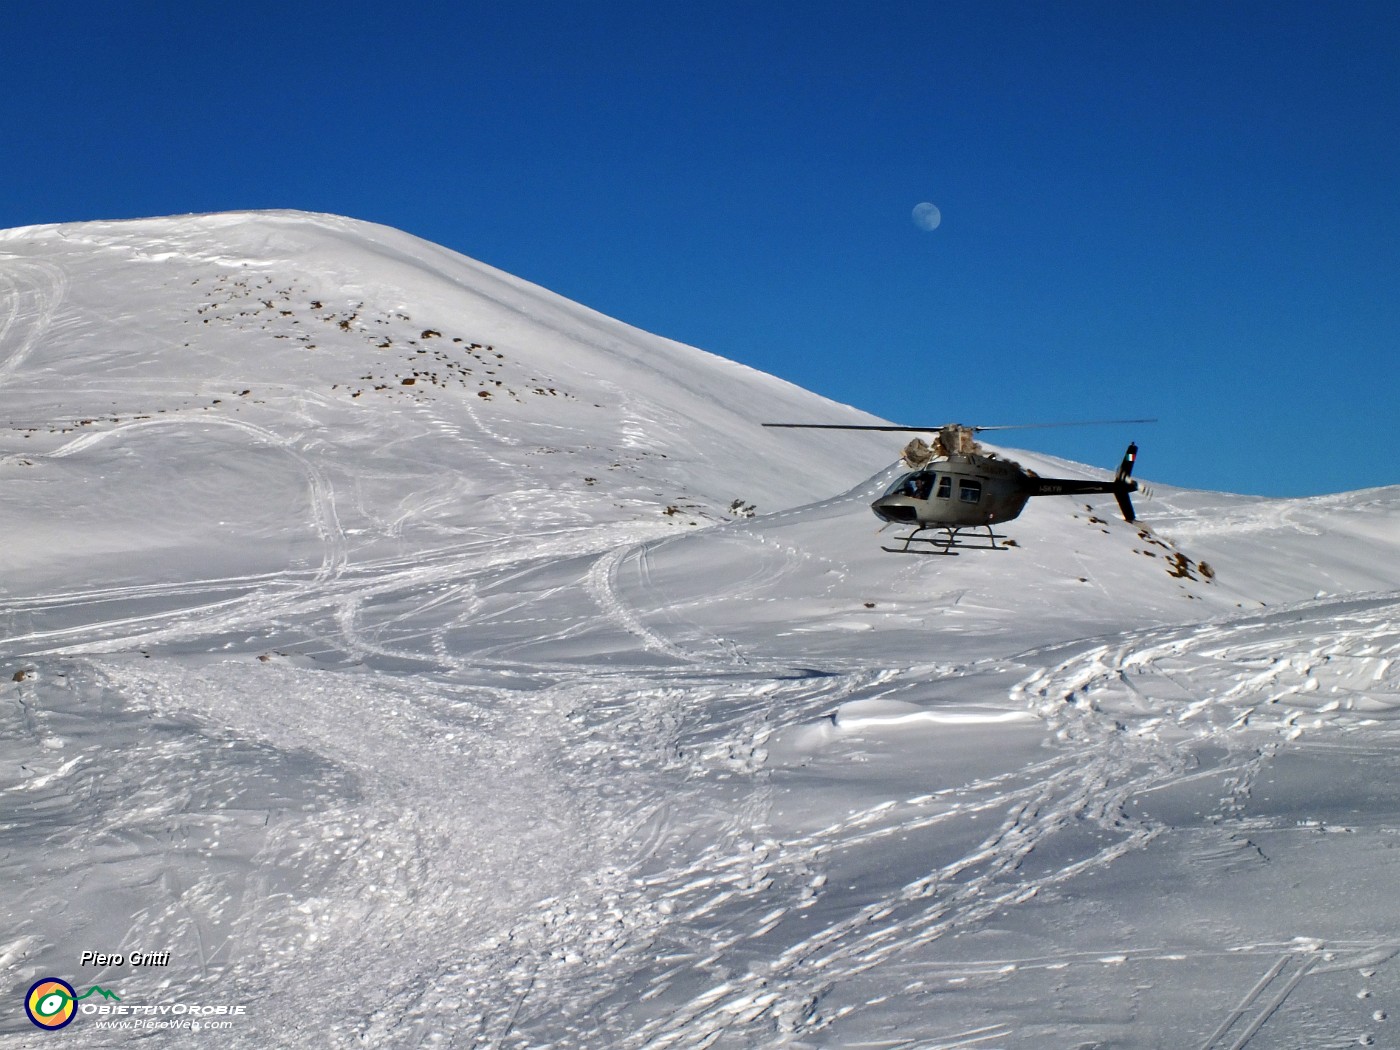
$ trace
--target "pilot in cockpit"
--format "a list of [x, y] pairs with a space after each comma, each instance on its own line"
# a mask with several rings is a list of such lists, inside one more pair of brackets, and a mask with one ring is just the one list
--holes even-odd
[[911, 474], [906, 477], [899, 493], [920, 500], [927, 500], [931, 492], [935, 476], [933, 472], [920, 471]]

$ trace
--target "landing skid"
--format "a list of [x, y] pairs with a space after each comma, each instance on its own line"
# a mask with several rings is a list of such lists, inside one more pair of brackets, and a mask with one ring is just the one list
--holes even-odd
[[[886, 552], [901, 554], [909, 554], [929, 556], [958, 556], [958, 552], [950, 549], [922, 549], [907, 547], [891, 547], [882, 545], [881, 549]], [[919, 540], [918, 542], [936, 543], [932, 540]]]
[[[979, 531], [965, 540], [958, 535], [965, 529], [945, 526], [923, 526], [906, 536], [894, 537], [903, 543], [903, 547], [882, 546], [882, 550], [892, 553], [902, 553], [943, 556], [956, 556], [960, 550], [1006, 550], [1005, 546], [999, 545], [996, 541], [1007, 539], [1005, 535], [995, 534], [989, 526], [976, 527], [986, 530], [985, 538]], [[911, 544], [929, 544], [932, 549], [915, 548]], [[938, 532], [942, 535], [920, 536], [922, 532]], [[984, 539], [989, 540], [986, 544], [971, 541]]]

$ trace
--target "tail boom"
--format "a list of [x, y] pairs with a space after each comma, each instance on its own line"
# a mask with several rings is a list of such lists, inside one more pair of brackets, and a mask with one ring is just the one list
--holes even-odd
[[1128, 494], [1138, 490], [1139, 485], [1131, 476], [1137, 453], [1137, 445], [1130, 444], [1113, 482], [1101, 482], [1079, 479], [1067, 479], [1032, 477], [1025, 482], [1028, 496], [1099, 494], [1113, 494], [1125, 521], [1135, 522], [1136, 514]]

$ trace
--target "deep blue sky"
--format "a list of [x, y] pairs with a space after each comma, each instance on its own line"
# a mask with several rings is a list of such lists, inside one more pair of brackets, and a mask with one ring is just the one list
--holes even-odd
[[[0, 111], [3, 115], [0, 226], [248, 208], [323, 210], [391, 224], [484, 260], [633, 324], [753, 365], [901, 423], [989, 423], [1158, 415], [1156, 426], [1026, 433], [1014, 442], [1111, 467], [1130, 437], [1141, 442], [1140, 473], [1176, 485], [1296, 496], [1400, 481], [1400, 5], [1386, 2], [816, 2], [338, 3], [0, 2]], [[942, 225], [928, 233], [910, 219], [923, 200], [942, 209]]]

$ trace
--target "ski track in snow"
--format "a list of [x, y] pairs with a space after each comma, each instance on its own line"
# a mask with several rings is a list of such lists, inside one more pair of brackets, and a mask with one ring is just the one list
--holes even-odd
[[[1144, 696], [1143, 681], [1153, 677], [1175, 690], [1178, 679], [1219, 682], [1219, 667], [1181, 667], [1182, 662], [1222, 663], [1235, 679], [1207, 698], [1186, 697], [1170, 727], [1224, 742], [1232, 755], [1210, 772], [1245, 795], [1269, 750], [1234, 737], [1264, 710], [1279, 708], [1268, 725], [1288, 739], [1297, 739], [1302, 712], [1283, 703], [1318, 692], [1330, 666], [1335, 681], [1312, 707], [1314, 729], [1329, 717], [1365, 724], [1400, 705], [1394, 666], [1400, 654], [1400, 595], [1345, 600], [1226, 622], [1145, 630], [1109, 645], [1089, 645], [1054, 667], [1035, 672], [1014, 687], [1011, 698], [1038, 710], [1070, 752], [1043, 765], [1029, 785], [983, 796], [974, 810], [1006, 814], [976, 849], [786, 948], [766, 966], [714, 986], [670, 1014], [643, 1027], [624, 1045], [649, 1048], [707, 1045], [729, 1032], [773, 1015], [780, 1029], [812, 1035], [829, 1022], [816, 1007], [830, 989], [921, 945], [1031, 900], [1048, 888], [1073, 881], [1151, 844], [1165, 829], [1129, 814], [1130, 801], [1194, 776], [1176, 734], [1161, 732], [1160, 697]], [[1224, 1022], [1203, 1050], [1244, 1047], [1306, 977], [1313, 960], [1288, 954], [1277, 968], [1294, 967], [1271, 997], [1256, 1003], [1272, 976]], [[886, 805], [802, 842], [811, 850], [824, 839], [848, 847], [934, 827], [969, 815], [968, 810], [936, 810], [851, 835], [851, 830], [877, 818]], [[1069, 864], [1027, 872], [1032, 853], [1052, 837], [1087, 823], [1109, 833], [1106, 844]], [[1279, 656], [1279, 632], [1291, 626], [1312, 648]], [[1340, 631], [1319, 631], [1320, 625], [1342, 624]]]
[[[1222, 744], [1227, 756], [1208, 772], [1228, 790], [1215, 820], [1241, 846], [1259, 851], [1250, 838], [1271, 825], [1243, 816], [1255, 781], [1283, 743], [1320, 730], [1348, 732], [1391, 724], [1400, 713], [1400, 593], [1330, 599], [1221, 621], [1129, 632], [1109, 644], [1087, 646], [1056, 665], [1033, 673], [1012, 692], [1039, 712], [1067, 742], [1095, 741], [1094, 752], [1126, 745], [1140, 756], [1155, 755], [1154, 769], [1119, 801], [1193, 779], [1185, 767], [1172, 765], [1171, 756], [1187, 754], [1182, 741]], [[1201, 1046], [1201, 1050], [1243, 1050], [1306, 979], [1319, 958], [1294, 949], [1280, 957]], [[1394, 950], [1381, 943], [1332, 947], [1390, 958]], [[1318, 952], [1323, 945], [1306, 944], [1305, 951]]]
[[344, 570], [346, 561], [345, 536], [339, 522], [331, 487], [323, 471], [295, 447], [295, 443], [264, 427], [236, 419], [211, 417], [206, 419], [142, 420], [117, 424], [108, 429], [83, 435], [37, 458], [61, 459], [74, 455], [106, 441], [137, 431], [174, 428], [204, 431], [211, 427], [226, 427], [245, 433], [286, 453], [306, 477], [312, 511], [312, 524], [325, 551], [323, 563], [313, 582], [320, 583], [332, 578]]
[[[780, 1030], [813, 1034], [826, 1025], [815, 1006], [832, 987], [956, 930], [969, 927], [998, 912], [1029, 901], [1046, 888], [1081, 876], [1151, 842], [1158, 832], [1127, 817], [1122, 806], [1137, 793], [1182, 772], [1179, 765], [1103, 736], [1082, 752], [1043, 765], [1030, 784], [990, 795], [967, 807], [924, 809], [931, 799], [907, 806], [903, 818], [845, 837], [876, 814], [866, 814], [803, 843], [815, 855], [826, 849], [855, 847], [983, 814], [1003, 814], [992, 831], [972, 850], [877, 899], [847, 917], [787, 946], [765, 967], [710, 989], [667, 1017], [645, 1027], [625, 1045], [640, 1047], [704, 1046], [730, 1029], [774, 1014]], [[1080, 821], [1090, 821], [1114, 833], [1110, 843], [1080, 860], [1028, 876], [1021, 868], [1043, 840]]]
[[66, 272], [59, 266], [42, 260], [24, 259], [11, 255], [0, 255], [0, 387], [20, 369], [44, 336], [67, 293], [68, 281]]
[[[1169, 725], [1206, 734], [1225, 728], [1272, 726], [1294, 740], [1306, 730], [1332, 723], [1363, 725], [1400, 719], [1400, 593], [1338, 598], [1233, 619], [1131, 633], [1125, 640], [1089, 647], [1056, 667], [1031, 678], [1022, 691], [1040, 698], [1042, 711], [1051, 711], [1058, 702], [1087, 704], [1121, 718], [1135, 717], [1138, 732]], [[1188, 683], [1202, 680], [1213, 684], [1206, 694]]]
[[637, 638], [646, 649], [684, 663], [702, 662], [702, 658], [692, 655], [646, 627], [618, 595], [618, 576], [620, 566], [626, 558], [646, 557], [644, 546], [638, 549], [621, 549], [608, 552], [597, 558], [587, 576], [587, 586], [603, 613]]

